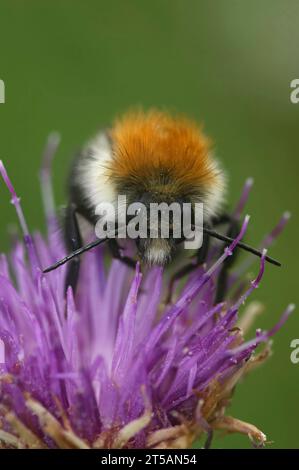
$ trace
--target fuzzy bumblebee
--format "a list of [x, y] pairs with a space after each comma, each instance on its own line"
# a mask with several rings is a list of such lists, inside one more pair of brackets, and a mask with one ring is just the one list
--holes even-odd
[[[238, 231], [235, 221], [221, 211], [223, 205], [225, 190], [225, 174], [212, 154], [210, 142], [197, 124], [185, 117], [174, 117], [165, 112], [153, 110], [148, 112], [141, 111], [129, 113], [118, 119], [110, 129], [102, 131], [85, 146], [74, 161], [70, 177], [69, 190], [70, 198], [65, 220], [65, 236], [67, 247], [73, 253], [44, 271], [47, 272], [72, 259], [66, 283], [75, 287], [78, 279], [79, 267], [78, 255], [105, 240], [99, 240], [84, 247], [78, 217], [93, 225], [97, 223], [96, 207], [103, 202], [116, 206], [119, 195], [125, 195], [128, 205], [139, 201], [147, 206], [153, 203], [190, 203], [193, 207], [194, 203], [202, 203], [204, 212], [204, 234], [203, 243], [196, 255], [196, 262], [186, 265], [175, 275], [176, 279], [190, 272], [195, 266], [203, 263], [207, 257], [210, 235], [229, 243]], [[182, 240], [178, 240], [173, 237], [165, 238], [153, 238], [149, 237], [136, 239], [137, 251], [140, 259], [146, 263], [165, 265], [173, 259]], [[135, 266], [135, 260], [122, 255], [116, 238], [108, 239], [108, 244], [114, 256], [131, 266]], [[222, 236], [210, 229], [220, 224], [227, 224], [227, 234]], [[225, 277], [223, 274], [223, 286], [218, 290], [217, 299], [221, 300], [225, 287]], [[238, 245], [260, 256], [259, 252], [244, 245]], [[229, 262], [222, 269], [227, 270]], [[268, 257], [268, 261], [278, 263]]]

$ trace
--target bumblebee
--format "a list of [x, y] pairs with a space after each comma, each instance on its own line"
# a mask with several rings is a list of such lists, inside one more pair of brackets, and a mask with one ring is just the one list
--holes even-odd
[[[66, 281], [66, 287], [71, 286], [75, 290], [78, 280], [80, 262], [79, 255], [106, 241], [114, 257], [134, 268], [137, 260], [124, 255], [120, 248], [116, 230], [116, 237], [99, 239], [84, 246], [82, 236], [82, 220], [96, 227], [99, 218], [96, 208], [103, 203], [109, 203], [112, 207], [116, 206], [118, 195], [125, 195], [128, 204], [140, 202], [147, 206], [153, 203], [181, 204], [190, 203], [192, 208], [197, 203], [203, 204], [203, 245], [197, 250], [195, 263], [188, 263], [173, 275], [171, 283], [188, 273], [197, 266], [205, 262], [209, 248], [210, 237], [218, 238], [228, 245], [239, 231], [238, 222], [222, 211], [225, 198], [226, 181], [225, 174], [220, 165], [213, 155], [210, 141], [195, 122], [183, 116], [172, 116], [165, 112], [152, 110], [148, 112], [137, 111], [129, 113], [116, 120], [112, 127], [97, 134], [82, 150], [74, 160], [69, 179], [69, 202], [67, 207], [64, 227], [65, 241], [70, 254], [43, 272], [48, 272], [70, 261]], [[147, 265], [167, 265], [174, 259], [184, 238], [175, 239], [171, 234], [168, 238], [157, 237], [153, 238], [149, 237], [135, 239], [139, 259]], [[223, 265], [215, 301], [221, 301], [225, 295], [227, 272], [235, 257], [235, 253]], [[261, 257], [260, 252], [240, 242], [239, 247]], [[226, 234], [220, 234], [213, 229], [219, 224], [226, 225]], [[266, 259], [273, 264], [281, 265], [268, 256]], [[110, 214], [106, 214], [107, 222]]]

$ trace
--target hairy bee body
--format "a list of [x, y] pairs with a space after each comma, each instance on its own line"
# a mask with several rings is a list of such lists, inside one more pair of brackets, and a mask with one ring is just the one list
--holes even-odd
[[[211, 152], [209, 141], [195, 123], [183, 117], [173, 117], [166, 113], [157, 111], [131, 113], [116, 121], [110, 129], [102, 131], [85, 146], [74, 163], [70, 179], [70, 202], [76, 206], [77, 212], [87, 219], [93, 225], [97, 223], [96, 209], [99, 204], [107, 202], [116, 207], [118, 195], [126, 195], [127, 203], [142, 202], [146, 204], [164, 202], [169, 204], [173, 202], [186, 203], [203, 203], [204, 218], [206, 222], [219, 213], [224, 196], [225, 179], [224, 174]], [[137, 247], [141, 259], [150, 264], [166, 264], [174, 256], [176, 249], [175, 239], [165, 239], [159, 238], [138, 240]], [[110, 216], [108, 212], [106, 216], [108, 221]]]

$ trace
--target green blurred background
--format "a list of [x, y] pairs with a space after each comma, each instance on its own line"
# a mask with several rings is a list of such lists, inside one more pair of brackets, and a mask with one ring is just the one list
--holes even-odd
[[[0, 153], [22, 199], [30, 228], [44, 228], [38, 177], [41, 152], [49, 132], [56, 129], [61, 133], [62, 141], [54, 166], [55, 187], [58, 204], [65, 200], [64, 183], [72, 152], [100, 126], [109, 124], [115, 115], [135, 105], [164, 107], [186, 113], [204, 123], [206, 131], [214, 139], [216, 151], [230, 175], [229, 203], [236, 201], [244, 181], [249, 175], [254, 177], [255, 185], [247, 210], [253, 216], [247, 238], [255, 245], [274, 224], [284, 210], [289, 209], [293, 215], [291, 222], [270, 254], [284, 262], [281, 269], [268, 265], [264, 281], [255, 297], [266, 303], [267, 309], [257, 324], [262, 327], [271, 327], [289, 302], [298, 302], [297, 220], [299, 155], [299, 106], [290, 103], [290, 81], [299, 77], [299, 2], [295, 0], [213, 0], [112, 0], [108, 2], [96, 0], [77, 1], [0, 0], [0, 77], [6, 84], [6, 103], [0, 105]], [[230, 413], [262, 428], [276, 448], [299, 447], [299, 366], [290, 362], [290, 341], [299, 337], [299, 314], [296, 310], [284, 328], [275, 337], [274, 354], [268, 363], [254, 373], [238, 387]], [[1, 251], [9, 246], [8, 226], [17, 220], [2, 182], [0, 189], [1, 231]], [[251, 447], [246, 437], [229, 436], [214, 441], [213, 447]]]

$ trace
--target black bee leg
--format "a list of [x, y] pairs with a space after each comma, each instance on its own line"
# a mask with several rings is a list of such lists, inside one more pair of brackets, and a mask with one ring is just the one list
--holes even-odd
[[201, 248], [198, 249], [195, 261], [184, 266], [182, 268], [172, 275], [168, 288], [166, 300], [166, 304], [171, 303], [173, 295], [174, 286], [176, 282], [185, 276], [193, 271], [205, 262], [206, 260], [209, 248], [209, 236], [205, 235], [203, 237], [203, 242]]
[[[74, 251], [82, 247], [82, 240], [81, 236], [78, 222], [77, 217], [76, 207], [74, 204], [70, 204], [66, 209], [64, 230], [65, 240], [66, 246], [69, 252]], [[65, 282], [65, 293], [70, 285], [75, 293], [77, 287], [79, 275], [80, 265], [80, 260], [78, 256], [68, 263], [67, 272]]]
[[118, 244], [117, 240], [114, 238], [108, 240], [108, 246], [112, 255], [114, 258], [119, 260], [131, 268], [134, 269], [136, 268], [136, 261], [133, 259], [129, 257], [125, 256], [122, 255], [120, 247]]
[[[227, 292], [227, 283], [228, 279], [229, 271], [235, 262], [237, 258], [238, 250], [235, 250], [233, 254], [226, 259], [223, 264], [218, 278], [216, 290], [215, 302], [218, 303], [223, 301]], [[229, 227], [227, 233], [228, 237], [234, 238], [237, 236], [240, 230], [240, 226], [238, 221], [232, 218], [227, 219], [230, 217], [225, 215], [220, 219], [214, 224], [217, 225], [222, 223], [226, 223], [229, 219]]]
[[172, 275], [172, 276], [169, 283], [166, 300], [165, 299], [166, 304], [168, 304], [172, 302], [173, 294], [174, 287], [176, 282], [183, 278], [185, 276], [190, 273], [196, 269], [198, 265], [194, 262], [184, 266]]

